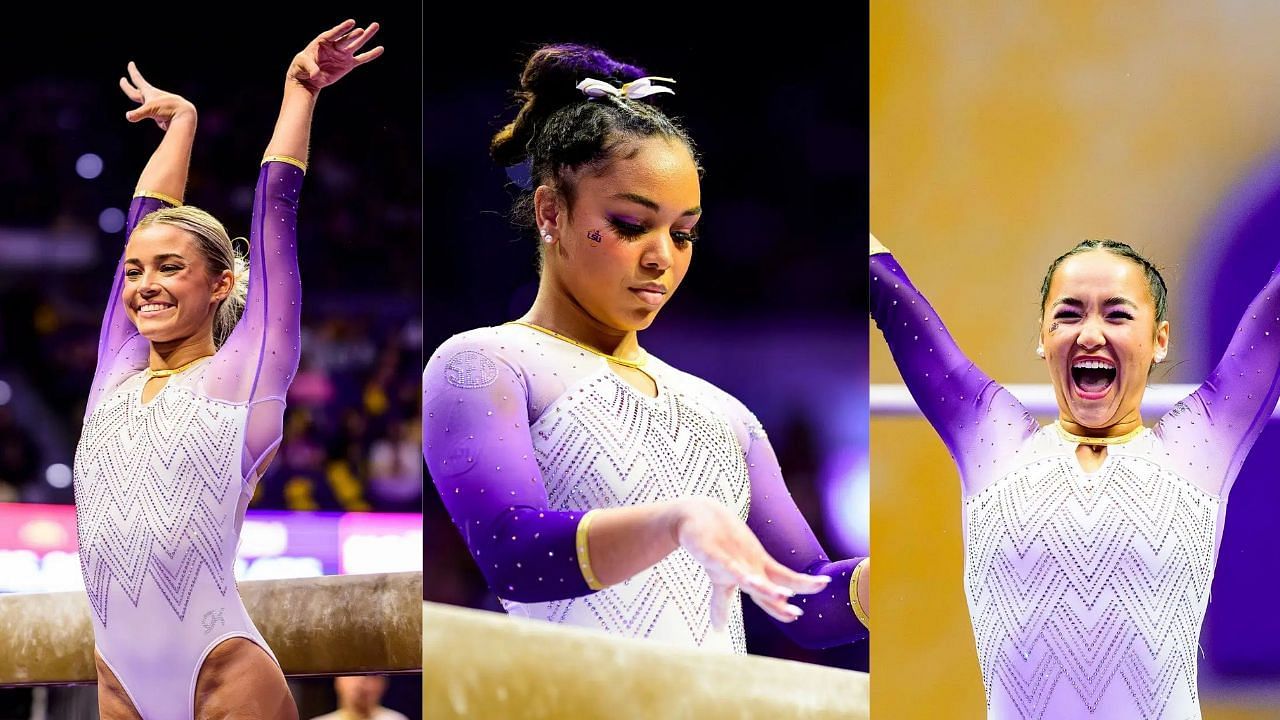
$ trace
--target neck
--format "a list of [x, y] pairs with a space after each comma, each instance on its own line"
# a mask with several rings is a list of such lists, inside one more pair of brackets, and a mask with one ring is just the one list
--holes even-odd
[[200, 358], [215, 354], [216, 350], [211, 334], [200, 334], [175, 341], [152, 342], [150, 346], [149, 361], [149, 366], [152, 370], [175, 369]]
[[1076, 422], [1064, 412], [1060, 411], [1058, 422], [1063, 429], [1070, 434], [1085, 437], [1108, 438], [1119, 437], [1135, 431], [1143, 427], [1140, 411], [1135, 410], [1132, 414], [1128, 414], [1116, 423], [1105, 427], [1097, 428], [1087, 427]]
[[544, 272], [537, 297], [531, 308], [519, 320], [547, 328], [606, 354], [626, 359], [635, 359], [641, 355], [636, 330], [625, 331], [610, 327], [599, 321], [564, 291], [555, 287]]

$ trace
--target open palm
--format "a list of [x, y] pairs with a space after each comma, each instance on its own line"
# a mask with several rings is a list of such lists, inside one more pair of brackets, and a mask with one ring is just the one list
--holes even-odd
[[357, 52], [379, 31], [379, 24], [375, 21], [366, 28], [356, 27], [355, 21], [349, 19], [317, 36], [304, 50], [295, 56], [287, 74], [288, 78], [297, 82], [310, 90], [315, 91], [334, 83], [358, 66], [374, 60], [383, 53], [384, 49], [381, 45], [363, 53]]
[[140, 106], [126, 113], [126, 119], [130, 122], [138, 122], [148, 119], [154, 120], [162, 130], [167, 130], [170, 122], [177, 114], [186, 111], [194, 111], [194, 106], [183, 97], [157, 88], [149, 83], [142, 75], [132, 61], [127, 64], [128, 78], [120, 77], [119, 84], [124, 93], [133, 101]]

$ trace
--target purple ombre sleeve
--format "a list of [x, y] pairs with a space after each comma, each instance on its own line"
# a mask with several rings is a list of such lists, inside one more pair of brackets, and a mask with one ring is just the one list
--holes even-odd
[[942, 439], [958, 465], [966, 493], [975, 494], [998, 476], [993, 466], [1039, 428], [1034, 419], [1010, 393], [987, 376], [963, 354], [923, 295], [915, 288], [897, 261], [888, 252], [870, 256], [870, 311], [888, 345], [900, 373], [920, 409]]
[[463, 335], [453, 338], [440, 347], [428, 363], [423, 378], [423, 450], [428, 469], [450, 515], [494, 593], [505, 599], [522, 602], [545, 602], [592, 593], [579, 567], [576, 549], [576, 532], [584, 511], [551, 511], [532, 443], [527, 389], [519, 369], [503, 357], [500, 349], [489, 348]]
[[289, 162], [271, 160], [262, 164], [256, 189], [248, 252], [249, 284], [244, 311], [238, 323], [220, 348], [205, 375], [211, 397], [250, 405], [242, 469], [248, 472], [277, 447], [281, 439], [285, 396], [300, 361], [301, 295], [297, 248], [297, 224], [298, 202], [304, 176], [303, 169]]
[[[146, 364], [150, 345], [138, 332], [136, 327], [127, 315], [122, 300], [125, 267], [122, 246], [120, 260], [117, 265], [100, 332], [95, 373], [85, 411], [86, 421], [106, 391], [116, 386], [130, 375], [139, 371]], [[152, 212], [168, 206], [167, 202], [149, 195], [141, 194], [134, 197], [130, 206], [124, 230], [125, 245], [141, 219]]]
[[1203, 489], [1214, 494], [1227, 495], [1247, 456], [1272, 414], [1280, 397], [1280, 266], [1276, 266], [1266, 284], [1248, 306], [1223, 356], [1203, 384], [1162, 418], [1156, 430], [1175, 459], [1173, 469], [1190, 477]]
[[857, 618], [851, 605], [851, 573], [864, 558], [858, 557], [832, 562], [823, 550], [785, 485], [775, 452], [758, 424], [750, 418], [751, 442], [746, 455], [751, 483], [751, 505], [747, 523], [772, 557], [793, 571], [814, 575], [826, 575], [833, 578], [825, 589], [813, 595], [797, 595], [791, 602], [804, 610], [804, 615], [790, 623], [775, 622], [793, 641], [805, 647], [820, 648], [861, 640], [867, 636], [867, 630]]

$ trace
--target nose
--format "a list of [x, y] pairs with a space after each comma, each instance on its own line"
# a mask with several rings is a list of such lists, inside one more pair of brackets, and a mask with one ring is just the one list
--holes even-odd
[[1105, 334], [1103, 331], [1103, 324], [1100, 319], [1087, 319], [1084, 320], [1077, 338], [1076, 344], [1083, 349], [1088, 350], [1095, 350], [1105, 346], [1107, 344]]
[[160, 288], [155, 281], [155, 275], [149, 270], [143, 272], [139, 280], [137, 290], [138, 294], [144, 298], [150, 298], [155, 296], [160, 293]]
[[656, 239], [648, 245], [641, 259], [642, 264], [645, 268], [660, 272], [664, 272], [672, 266], [675, 248], [674, 241], [667, 230], [656, 233]]

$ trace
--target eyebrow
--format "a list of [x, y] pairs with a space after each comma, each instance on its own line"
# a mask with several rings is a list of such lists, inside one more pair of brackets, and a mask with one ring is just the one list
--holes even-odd
[[[161, 261], [173, 258], [185, 261], [185, 257], [177, 253], [165, 253], [154, 256], [154, 261]], [[142, 262], [136, 258], [129, 258], [125, 260], [125, 264], [131, 264], [142, 265]]]
[[[1139, 306], [1131, 300], [1122, 296], [1114, 296], [1104, 301], [1103, 306], [1125, 305], [1139, 310]], [[1054, 305], [1066, 305], [1074, 307], [1083, 308], [1086, 303], [1079, 299], [1071, 297], [1064, 297], [1055, 301]]]
[[[634, 193], [619, 193], [612, 196], [613, 199], [620, 199], [625, 200], [639, 204], [655, 212], [659, 211], [659, 205], [654, 201], [642, 195]], [[700, 206], [696, 206], [683, 212], [681, 216], [693, 216], [702, 214], [702, 210]]]

